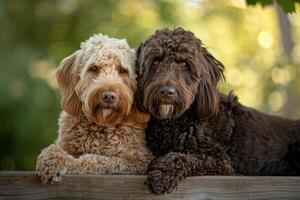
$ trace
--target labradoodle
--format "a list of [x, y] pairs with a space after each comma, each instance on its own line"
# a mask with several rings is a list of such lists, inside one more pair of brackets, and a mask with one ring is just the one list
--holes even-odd
[[267, 115], [242, 105], [238, 102], [237, 97], [231, 93], [227, 95], [221, 94], [217, 89], [217, 84], [223, 77], [224, 65], [212, 56], [203, 45], [201, 41], [195, 37], [193, 33], [177, 27], [173, 30], [167, 29], [158, 30], [143, 43], [139, 47], [137, 52], [138, 88], [136, 95], [137, 106], [144, 111], [152, 114], [146, 130], [146, 139], [151, 150], [156, 158], [149, 164], [147, 181], [150, 188], [154, 193], [169, 193], [177, 186], [178, 182], [188, 176], [201, 175], [300, 175], [300, 121]]
[[126, 41], [112, 38], [105, 35], [98, 34], [91, 37], [86, 42], [82, 43], [80, 49], [62, 61], [57, 71], [56, 75], [59, 87], [62, 93], [62, 107], [64, 111], [60, 114], [59, 125], [58, 138], [55, 143], [44, 149], [38, 157], [36, 167], [37, 173], [43, 183], [53, 183], [60, 182], [64, 173], [83, 174], [141, 174], [146, 173], [147, 166], [152, 157], [150, 150], [146, 147], [145, 132], [146, 123], [149, 119], [149, 115], [145, 113], [138, 111], [133, 104], [134, 94], [137, 86], [136, 81], [136, 76], [134, 68], [135, 56], [134, 50], [130, 49]]

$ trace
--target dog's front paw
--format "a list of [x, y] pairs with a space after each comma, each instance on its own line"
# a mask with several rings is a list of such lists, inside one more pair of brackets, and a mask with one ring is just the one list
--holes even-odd
[[60, 183], [62, 180], [62, 175], [66, 172], [66, 168], [65, 167], [50, 161], [48, 164], [44, 162], [45, 163], [40, 163], [37, 167], [37, 174], [40, 178], [43, 184], [56, 183]]
[[53, 170], [48, 170], [50, 171], [47, 171], [43, 173], [38, 173], [38, 175], [40, 178], [43, 184], [47, 184], [52, 183], [50, 184], [60, 183], [62, 180], [62, 175], [63, 173], [58, 170], [52, 171]]
[[65, 174], [68, 168], [71, 164], [70, 158], [56, 145], [53, 144], [43, 150], [41, 154], [38, 157], [36, 165], [36, 171], [41, 180], [44, 184], [53, 183], [58, 183], [62, 181], [62, 175]]
[[172, 152], [167, 154], [152, 161], [148, 166], [148, 175], [147, 182], [150, 189], [153, 193], [158, 194], [164, 194], [172, 192], [181, 180], [183, 180], [189, 173], [192, 169], [193, 166], [188, 163], [191, 159], [184, 154]]
[[177, 185], [179, 181], [178, 180], [175, 176], [166, 172], [164, 172], [161, 170], [156, 169], [148, 172], [147, 184], [149, 188], [153, 193], [158, 194], [166, 194], [172, 192]]

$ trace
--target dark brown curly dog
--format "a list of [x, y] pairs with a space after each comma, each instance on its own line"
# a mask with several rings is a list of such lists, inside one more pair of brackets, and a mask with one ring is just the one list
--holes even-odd
[[220, 94], [216, 87], [219, 80], [223, 78], [224, 65], [214, 58], [203, 46], [202, 42], [194, 36], [194, 34], [181, 28], [173, 30], [165, 29], [158, 31], [139, 46], [137, 54], [138, 76], [139, 89], [136, 95], [136, 100], [142, 110], [150, 112], [152, 116], [146, 131], [148, 144], [156, 157], [148, 167], [148, 183], [151, 190], [155, 193], [169, 193], [177, 186], [178, 182], [188, 176], [199, 175], [300, 175], [300, 121], [292, 120], [264, 114], [240, 104], [233, 94], [226, 95]]

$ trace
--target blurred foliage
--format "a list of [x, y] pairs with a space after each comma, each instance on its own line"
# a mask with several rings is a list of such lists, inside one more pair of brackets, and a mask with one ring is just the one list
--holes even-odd
[[221, 90], [225, 92], [232, 90], [238, 95], [242, 103], [272, 114], [282, 114], [283, 109], [287, 102], [286, 98], [290, 93], [295, 106], [288, 117], [300, 117], [300, 105], [297, 100], [300, 96], [300, 79], [298, 78], [300, 69], [300, 15], [295, 13], [287, 15], [292, 26], [292, 34], [294, 45], [290, 60], [282, 52], [278, 24], [274, 7], [247, 7], [245, 0], [218, 0], [214, 1], [204, 0], [160, 0], [156, 1], [146, 0], [57, 0], [29, 0], [25, 1], [13, 0], [1, 0], [0, 5], [0, 21], [1, 25], [0, 42], [0, 90], [1, 94], [0, 101], [0, 169], [34, 170], [35, 166], [35, 160], [41, 149], [53, 142], [57, 136], [57, 120], [60, 110], [59, 95], [53, 75], [58, 62], [79, 48], [79, 44], [93, 34], [101, 32], [117, 38], [126, 38], [131, 46], [135, 47], [158, 28], [167, 27], [171, 28], [181, 26], [194, 32], [204, 43], [213, 54], [225, 64], [227, 82], [220, 85]]
[[[296, 3], [300, 3], [300, 0], [275, 0], [284, 10], [286, 12], [294, 12], [295, 10], [295, 5]], [[274, 4], [274, 0], [246, 0], [246, 1], [248, 5], [252, 5], [261, 4], [263, 6], [269, 5], [273, 5]]]

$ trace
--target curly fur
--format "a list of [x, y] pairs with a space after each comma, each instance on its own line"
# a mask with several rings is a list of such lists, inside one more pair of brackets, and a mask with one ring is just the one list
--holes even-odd
[[[134, 51], [130, 49], [126, 41], [110, 38], [104, 35], [99, 34], [93, 36], [85, 42], [81, 44], [81, 49], [76, 52], [62, 61], [57, 71], [57, 78], [59, 86], [62, 92], [62, 106], [64, 111], [61, 114], [59, 120], [59, 136], [55, 143], [44, 149], [38, 157], [36, 167], [37, 173], [40, 177], [43, 183], [53, 183], [60, 182], [63, 174], [67, 173], [80, 174], [145, 174], [147, 166], [152, 157], [150, 150], [146, 147], [145, 132], [146, 123], [149, 119], [149, 115], [138, 110], [133, 104], [133, 96], [137, 86], [136, 85], [134, 66], [135, 55]], [[102, 92], [107, 90], [115, 92], [117, 100], [111, 104], [106, 103], [101, 96]]]
[[[146, 139], [151, 150], [156, 157], [148, 166], [148, 184], [153, 193], [170, 193], [181, 180], [188, 176], [199, 175], [300, 175], [300, 121], [267, 115], [241, 105], [238, 101], [236, 96], [231, 93], [227, 95], [220, 94], [217, 89], [217, 82], [223, 78], [224, 66], [207, 51], [200, 40], [195, 37], [192, 33], [181, 28], [173, 30], [165, 29], [159, 30], [140, 45], [137, 52], [138, 80], [139, 87], [136, 97], [139, 108], [150, 112], [152, 116], [146, 131]], [[166, 85], [172, 86], [177, 90], [174, 96], [166, 98], [159, 93], [159, 89]], [[173, 106], [173, 112], [166, 115], [160, 107], [167, 104]]]

